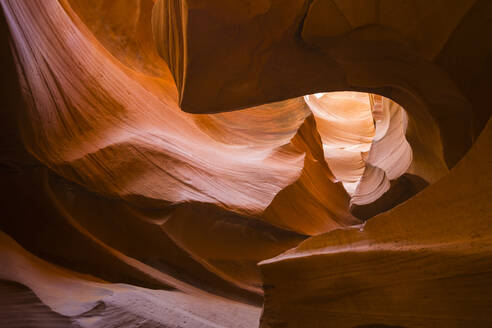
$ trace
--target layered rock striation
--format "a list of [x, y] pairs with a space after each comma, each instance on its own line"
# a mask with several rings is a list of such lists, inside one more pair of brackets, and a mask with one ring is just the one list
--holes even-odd
[[0, 231], [0, 327], [352, 327], [379, 326], [424, 327], [489, 327], [488, 308], [492, 305], [490, 228], [491, 134], [489, 119], [490, 70], [492, 6], [488, 0], [447, 1], [257, 0], [234, 1], [158, 0], [1, 0], [2, 84], [0, 91], [0, 172], [2, 184]]

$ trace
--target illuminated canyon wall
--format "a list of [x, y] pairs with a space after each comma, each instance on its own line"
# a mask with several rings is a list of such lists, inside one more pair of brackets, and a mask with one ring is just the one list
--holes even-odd
[[490, 78], [492, 71], [492, 3], [486, 0], [427, 1], [221, 0], [2, 0], [2, 61], [0, 171], [2, 183], [0, 230], [0, 327], [393, 327], [490, 327], [489, 309], [492, 305], [491, 173]]

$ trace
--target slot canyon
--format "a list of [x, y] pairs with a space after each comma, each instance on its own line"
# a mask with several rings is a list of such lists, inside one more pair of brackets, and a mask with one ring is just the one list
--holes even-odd
[[492, 105], [492, 0], [0, 0], [1, 69], [0, 120], [0, 328], [345, 328], [492, 327]]

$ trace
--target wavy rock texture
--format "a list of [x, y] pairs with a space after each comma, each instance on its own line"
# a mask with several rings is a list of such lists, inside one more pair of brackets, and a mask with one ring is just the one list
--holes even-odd
[[[101, 217], [112, 221], [111, 208], [140, 229], [152, 230], [158, 245], [159, 234], [174, 249], [181, 248], [193, 262], [232, 284], [261, 295], [257, 262], [294, 245], [303, 237], [271, 226], [262, 214], [280, 190], [295, 182], [302, 173], [305, 150], [290, 143], [308, 113], [301, 100], [288, 101], [284, 106], [267, 105], [270, 120], [260, 119], [264, 108], [251, 109], [244, 115], [275, 130], [268, 141], [250, 131], [244, 132], [231, 124], [231, 138], [226, 142], [220, 140], [222, 132], [200, 128], [208, 118], [193, 117], [180, 111], [173, 99], [175, 92], [168, 72], [162, 67], [162, 77], [149, 76], [130, 68], [114, 57], [98, 42], [67, 4], [54, 1], [22, 2], [2, 2], [13, 38], [21, 80], [21, 88], [27, 101], [26, 110], [20, 113], [20, 120], [33, 123], [20, 126], [22, 141], [31, 155], [52, 170], [49, 174], [34, 174], [33, 181], [19, 179], [20, 191], [35, 183], [44, 190], [45, 206], [90, 243], [124, 264], [129, 269], [159, 280], [160, 271], [133, 260], [157, 252], [159, 261], [167, 265], [168, 249], [161, 244], [160, 251], [140, 249], [135, 256], [126, 257], [135, 248], [124, 245], [125, 234], [119, 236], [97, 220], [89, 210], [96, 203], [104, 203], [99, 196], [88, 197], [76, 188], [67, 196], [68, 186], [46, 182], [53, 173], [106, 197], [124, 199], [121, 203], [99, 205]], [[330, 219], [330, 207], [352, 223], [355, 219], [348, 212], [349, 200], [341, 186], [328, 182], [338, 203], [323, 202], [325, 222], [322, 231], [327, 231], [326, 226], [340, 226], [336, 217]], [[178, 226], [190, 219], [197, 234], [203, 234], [212, 248], [220, 251], [212, 255], [191, 238], [184, 238]], [[243, 258], [230, 258], [230, 238], [242, 252], [250, 252]], [[208, 212], [206, 230], [195, 221]], [[234, 142], [234, 136], [250, 135], [248, 143]], [[211, 118], [220, 126], [227, 116]], [[287, 244], [283, 247], [271, 241], [283, 238]], [[287, 225], [299, 224], [293, 215]], [[270, 125], [282, 123], [282, 127], [276, 129]], [[47, 39], [46, 35], [57, 35], [52, 39]]]
[[0, 156], [1, 203], [0, 230], [0, 327], [366, 327], [395, 325], [409, 327], [489, 327], [487, 309], [491, 307], [490, 240], [490, 124], [490, 71], [492, 6], [489, 0], [446, 1], [266, 0], [227, 1], [223, 0], [0, 0], [1, 20]]
[[2, 232], [0, 238], [2, 266], [0, 277], [5, 280], [16, 281], [16, 285], [3, 283], [2, 288], [9, 293], [8, 314], [2, 309], [2, 325], [7, 327], [39, 327], [36, 322], [53, 327], [251, 327], [257, 324], [259, 309], [253, 306], [227, 301], [212, 295], [196, 290], [185, 293], [174, 290], [151, 290], [123, 284], [111, 284], [89, 276], [84, 276], [56, 266], [40, 259], [27, 252]]
[[[244, 2], [233, 11], [217, 10], [224, 1], [214, 0], [200, 6], [200, 1], [185, 1], [183, 6], [168, 6], [172, 13], [168, 15], [159, 14], [171, 1], [159, 0], [156, 4], [153, 19], [153, 27], [159, 52], [173, 54], [163, 58], [177, 58], [169, 63], [172, 71], [184, 78], [177, 79], [181, 107], [186, 111], [197, 113], [223, 111], [320, 92], [343, 90], [365, 91], [369, 89], [395, 100], [431, 131], [437, 128], [439, 132], [432, 131], [434, 140], [425, 151], [441, 157], [438, 147], [444, 147], [444, 158], [449, 165], [454, 165], [465, 153], [472, 141], [474, 119], [467, 115], [473, 108], [449, 77], [456, 69], [450, 64], [445, 68], [436, 61], [440, 53], [456, 36], [454, 32], [462, 20], [468, 22], [468, 15], [474, 13], [476, 7], [487, 6], [486, 1], [436, 1], [428, 5], [426, 1], [405, 2], [393, 1], [342, 1], [270, 0], [263, 10], [249, 10], [250, 1]], [[463, 57], [469, 50], [455, 48], [444, 56], [448, 58]], [[474, 47], [479, 47], [480, 41], [469, 41]], [[485, 17], [475, 24], [487, 24]], [[164, 35], [174, 35], [170, 43]], [[181, 52], [179, 44], [187, 45]], [[215, 76], [213, 81], [208, 81], [208, 76]], [[173, 17], [183, 17], [179, 21]]]
[[412, 150], [405, 137], [407, 126], [407, 114], [403, 108], [387, 98], [369, 94], [353, 92], [335, 92], [305, 96], [305, 99], [315, 118], [322, 141], [325, 159], [337, 180], [342, 182], [346, 190], [351, 196], [351, 204], [361, 205], [372, 203], [389, 190], [390, 186], [389, 180], [395, 180], [408, 170], [412, 162]]
[[490, 291], [492, 287], [491, 259], [492, 245], [490, 221], [492, 217], [490, 182], [491, 176], [492, 123], [489, 122], [479, 139], [461, 162], [444, 178], [400, 206], [373, 218], [361, 227], [337, 230], [307, 239], [295, 248], [275, 258], [262, 262], [261, 266], [265, 285], [265, 302], [261, 327], [352, 327], [366, 324], [395, 325], [405, 327], [429, 327], [435, 325], [450, 327], [488, 327], [491, 323], [489, 310], [492, 299]]

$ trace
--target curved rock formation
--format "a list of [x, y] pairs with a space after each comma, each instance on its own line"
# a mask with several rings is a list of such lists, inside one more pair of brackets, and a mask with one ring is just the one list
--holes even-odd
[[492, 217], [490, 182], [492, 178], [491, 173], [492, 126], [490, 121], [479, 139], [461, 162], [444, 178], [400, 206], [369, 220], [365, 225], [355, 228], [337, 230], [308, 239], [295, 248], [277, 257], [260, 263], [265, 285], [265, 301], [261, 327], [352, 327], [367, 324], [380, 324], [410, 327], [440, 325], [448, 327], [485, 327], [490, 325], [489, 306], [492, 301], [491, 253], [492, 249], [490, 221]]
[[[3, 288], [8, 290], [9, 294], [3, 294], [2, 298], [8, 295], [10, 299], [8, 303], [10, 313], [2, 313], [2, 325], [8, 327], [40, 326], [36, 322], [53, 327], [173, 327], [250, 327], [257, 324], [259, 309], [253, 306], [224, 300], [212, 295], [197, 290], [185, 292], [172, 290], [151, 290], [123, 284], [110, 284], [90, 276], [81, 275], [48, 263], [27, 252], [2, 232], [0, 238], [0, 251], [2, 262], [0, 278], [16, 282], [21, 285], [3, 284]], [[35, 305], [43, 310], [32, 311]], [[26, 310], [31, 312], [26, 316]]]
[[377, 326], [422, 327], [489, 327], [488, 309], [492, 304], [490, 205], [491, 128], [489, 99], [492, 45], [490, 37], [492, 6], [489, 0], [446, 1], [264, 0], [225, 1], [169, 0], [0, 0], [1, 49], [0, 176], [2, 183], [0, 234], [0, 327], [366, 327]]
[[[200, 5], [200, 1], [185, 1], [182, 6], [166, 6], [170, 1], [160, 0], [156, 3], [153, 25], [157, 45], [162, 55], [167, 53], [168, 63], [177, 78], [181, 107], [186, 111], [197, 113], [223, 111], [320, 92], [343, 90], [372, 91], [395, 100], [417, 119], [427, 113], [425, 124], [432, 128], [435, 123], [439, 128], [447, 164], [454, 165], [471, 145], [474, 119], [466, 114], [473, 111], [469, 102], [449, 77], [455, 68], [448, 66], [446, 71], [437, 61], [440, 49], [446, 49], [446, 40], [455, 40], [453, 32], [461, 21], [468, 21], [467, 14], [474, 14], [475, 8], [486, 6], [485, 1], [461, 1], [449, 6], [447, 1], [437, 1], [430, 6], [421, 1], [410, 3], [368, 1], [366, 5], [347, 0], [334, 3], [330, 1], [282, 0], [265, 1], [265, 6], [249, 10], [250, 1], [245, 2], [234, 10], [217, 10], [224, 1], [216, 0]], [[442, 16], [453, 8], [452, 18], [441, 24]], [[454, 48], [455, 53], [446, 53], [447, 58], [468, 51]], [[485, 17], [476, 24], [488, 26]], [[172, 14], [158, 14], [166, 7]], [[167, 40], [166, 35], [173, 35], [172, 41]], [[353, 19], [353, 23], [338, 22]], [[180, 44], [187, 46], [181, 51]], [[433, 33], [422, 33], [423, 29]], [[208, 76], [215, 76], [212, 82]]]

